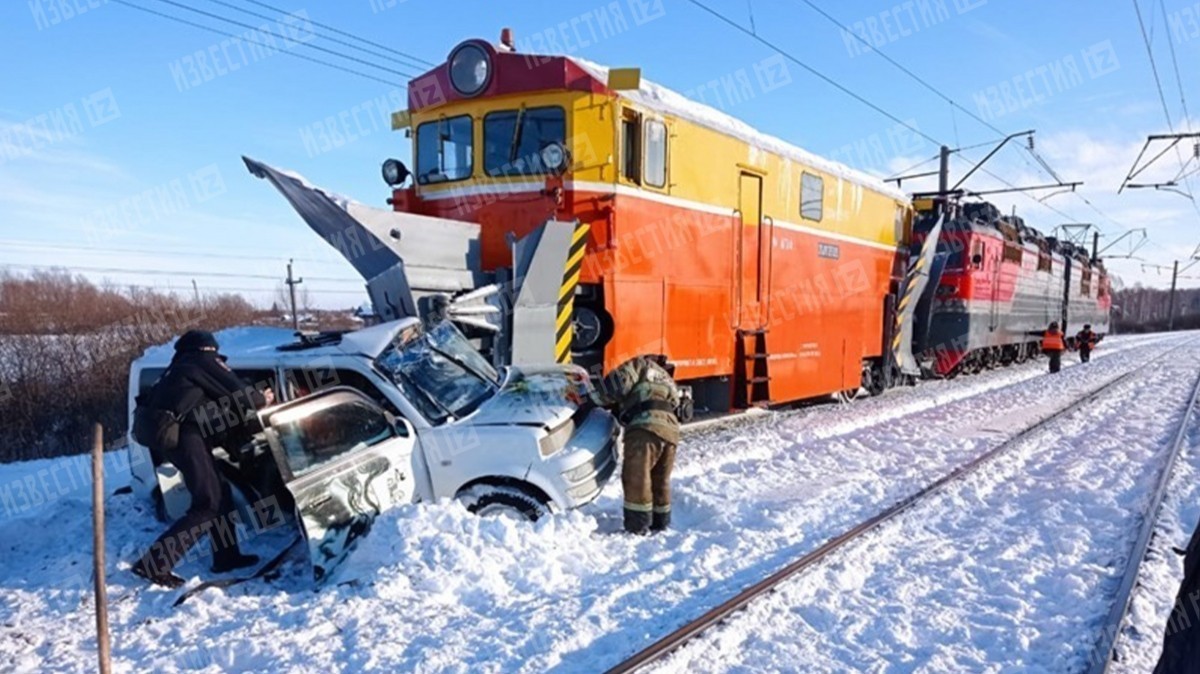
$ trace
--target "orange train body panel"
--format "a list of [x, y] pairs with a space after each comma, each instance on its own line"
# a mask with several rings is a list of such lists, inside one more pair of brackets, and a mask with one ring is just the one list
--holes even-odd
[[[481, 262], [486, 271], [512, 264], [509, 237], [523, 237], [548, 219], [578, 220], [591, 226], [579, 284], [600, 296], [611, 327], [602, 345], [602, 361], [582, 363], [603, 373], [638, 353], [665, 353], [677, 367], [677, 378], [686, 381], [750, 378], [748, 363], [763, 367], [763, 392], [745, 402], [785, 402], [858, 388], [865, 360], [882, 356], [885, 298], [896, 291], [897, 274], [907, 257], [912, 211], [907, 199], [870, 178], [753, 131], [715, 110], [678, 103], [658, 105], [676, 95], [644, 84], [641, 92], [610, 91], [593, 67], [564, 57], [532, 57], [493, 53], [495, 71], [482, 94], [474, 96], [410, 97], [417, 185], [393, 191], [393, 208], [481, 224]], [[515, 157], [530, 134], [557, 133], [574, 162], [564, 174], [508, 174], [501, 160]], [[444, 63], [417, 81], [446, 84]], [[535, 120], [526, 135], [512, 131], [522, 119]]]

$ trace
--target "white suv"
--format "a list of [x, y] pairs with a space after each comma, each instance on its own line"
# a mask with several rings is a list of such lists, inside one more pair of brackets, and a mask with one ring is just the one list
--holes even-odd
[[[575, 508], [594, 500], [618, 464], [620, 426], [610, 413], [590, 404], [591, 384], [586, 372], [576, 366], [510, 367], [498, 374], [448, 321], [426, 330], [417, 319], [407, 318], [352, 332], [300, 337], [279, 328], [234, 328], [216, 334], [232, 371], [261, 388], [274, 388], [278, 402], [246, 424], [230, 413], [205, 415], [214, 431], [239, 440], [227, 440], [220, 467], [250, 505], [270, 501], [296, 516], [308, 542], [315, 575], [320, 580], [339, 563], [380, 512], [400, 503], [458, 497], [477, 514], [509, 514], [534, 519], [549, 511]], [[129, 437], [134, 489], [155, 503], [162, 518], [176, 518], [187, 509], [188, 497], [177, 469], [169, 463], [156, 464], [147, 449]], [[153, 347], [131, 364], [130, 416], [136, 395], [154, 383], [171, 362], [172, 345]]]

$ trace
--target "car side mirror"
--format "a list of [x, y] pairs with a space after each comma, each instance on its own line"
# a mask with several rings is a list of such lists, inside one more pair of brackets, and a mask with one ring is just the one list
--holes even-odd
[[385, 416], [396, 432], [399, 437], [408, 438], [415, 436], [415, 430], [409, 421], [401, 417], [396, 416], [390, 412], [384, 411]]

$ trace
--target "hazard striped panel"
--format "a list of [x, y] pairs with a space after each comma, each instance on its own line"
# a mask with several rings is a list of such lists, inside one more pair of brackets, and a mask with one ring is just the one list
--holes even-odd
[[906, 316], [905, 310], [913, 299], [917, 285], [916, 280], [920, 276], [927, 259], [923, 256], [918, 256], [906, 277], [905, 288], [896, 310], [896, 328], [893, 343], [893, 349], [899, 350], [904, 334], [903, 330]]
[[567, 363], [570, 359], [570, 351], [575, 291], [579, 281], [583, 260], [586, 252], [587, 236], [591, 226], [585, 223], [577, 223], [573, 233], [564, 271], [557, 304], [555, 352], [556, 363]]

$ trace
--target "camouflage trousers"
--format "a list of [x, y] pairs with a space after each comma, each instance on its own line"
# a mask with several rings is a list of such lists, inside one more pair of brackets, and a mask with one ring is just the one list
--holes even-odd
[[659, 531], [668, 528], [670, 520], [670, 475], [674, 461], [676, 446], [651, 432], [636, 427], [625, 431], [622, 479], [624, 494], [624, 526], [627, 532], [642, 534], [652, 530]]

